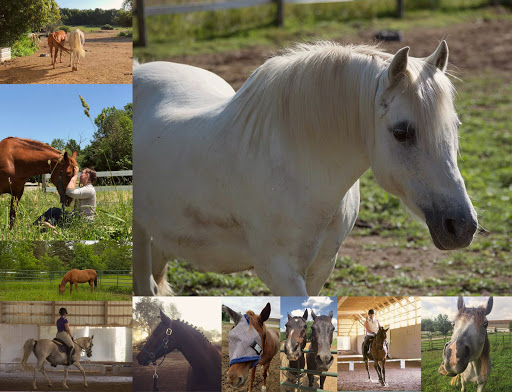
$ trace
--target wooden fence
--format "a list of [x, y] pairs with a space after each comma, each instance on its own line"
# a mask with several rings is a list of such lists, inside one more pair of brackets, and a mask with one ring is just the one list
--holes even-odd
[[[129, 177], [133, 176], [133, 170], [125, 170], [123, 171], [101, 171], [96, 173], [98, 178], [103, 177], [103, 178], [118, 177]], [[114, 185], [112, 186], [95, 186], [95, 190], [98, 192], [103, 191], [133, 191], [133, 185]], [[54, 187], [50, 187], [46, 186], [46, 181], [50, 179], [50, 174], [44, 174], [42, 183], [44, 192], [50, 192], [54, 193], [58, 190]], [[77, 177], [80, 178], [80, 172]]]
[[[437, 337], [431, 335], [426, 338], [422, 338], [421, 343], [421, 351], [442, 350], [447, 342], [449, 342], [451, 338], [451, 333], [450, 335]], [[508, 345], [512, 344], [512, 330], [500, 329], [496, 331], [493, 329], [487, 331], [488, 338], [491, 344], [497, 344]]]
[[[16, 270], [0, 270], [0, 285], [3, 283], [22, 282], [26, 284], [45, 283], [45, 282], [51, 285], [55, 283], [60, 283], [63, 277], [68, 271], [46, 271], [24, 270]], [[104, 271], [97, 271], [98, 285], [103, 286], [132, 286], [132, 274], [131, 270], [106, 270]]]
[[[357, 1], [359, 0], [237, 0], [209, 3], [164, 5], [144, 6], [144, 0], [135, 0], [136, 6], [133, 13], [137, 16], [138, 35], [139, 37], [138, 46], [146, 46], [147, 42], [147, 31], [145, 21], [146, 16], [185, 13], [203, 11], [214, 11], [232, 9], [238, 9], [259, 6], [266, 4], [276, 4], [275, 24], [279, 27], [282, 27], [284, 22], [284, 4], [303, 4], [336, 3]], [[397, 9], [396, 13], [397, 17], [402, 18], [404, 11], [404, 0], [396, 0], [397, 4]]]

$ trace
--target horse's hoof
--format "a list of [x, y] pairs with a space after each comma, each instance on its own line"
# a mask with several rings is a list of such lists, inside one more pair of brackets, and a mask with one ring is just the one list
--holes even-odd
[[262, 386], [261, 388], [262, 392], [266, 392], [266, 386]]

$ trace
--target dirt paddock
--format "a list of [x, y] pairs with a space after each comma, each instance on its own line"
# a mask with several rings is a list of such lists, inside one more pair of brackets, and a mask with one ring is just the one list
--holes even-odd
[[369, 382], [365, 366], [364, 364], [355, 364], [352, 372], [348, 370], [348, 364], [341, 365], [338, 369], [338, 391], [421, 391], [421, 365], [419, 361], [417, 362], [406, 362], [406, 369], [400, 369], [400, 362], [392, 362], [386, 363], [386, 381], [388, 385], [383, 388], [378, 381], [378, 376], [373, 366], [373, 362], [370, 362], [370, 372], [373, 382]]
[[[39, 391], [68, 391], [121, 392], [131, 391], [132, 387], [132, 376], [114, 376], [110, 374], [103, 375], [95, 372], [91, 373], [86, 372], [86, 376], [88, 388], [85, 388], [82, 384], [83, 379], [80, 371], [69, 371], [67, 381], [68, 389], [63, 388], [64, 371], [45, 371], [53, 385], [52, 388], [48, 386], [43, 374], [39, 372], [36, 379], [36, 384]], [[27, 391], [32, 390], [32, 383], [33, 373], [29, 371], [10, 373], [0, 371], [0, 391]]]
[[[70, 59], [70, 54], [64, 53], [60, 63], [60, 52], [57, 58], [56, 69], [53, 69], [47, 37], [42, 36], [39, 45], [39, 50], [30, 56], [20, 57], [0, 64], [0, 84], [30, 84], [34, 83], [49, 84], [128, 84], [132, 83], [132, 64], [133, 54], [131, 37], [118, 37], [119, 30], [85, 32], [85, 57], [80, 59], [77, 71], [73, 71], [69, 65]], [[65, 47], [70, 47], [66, 43]]]

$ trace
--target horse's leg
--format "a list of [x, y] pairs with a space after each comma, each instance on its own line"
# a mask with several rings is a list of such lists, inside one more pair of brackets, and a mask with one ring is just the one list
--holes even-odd
[[269, 288], [273, 295], [280, 296], [307, 296], [308, 294], [306, 288], [305, 277], [305, 273], [294, 269], [294, 267], [307, 264], [298, 261], [296, 257], [287, 255], [289, 256], [278, 256], [270, 257], [269, 261], [263, 264], [259, 263], [255, 263], [255, 269], [259, 277]]
[[70, 295], [72, 293], [73, 283], [74, 282], [70, 281]]
[[382, 365], [382, 374], [383, 382], [384, 382], [383, 386], [387, 386], [385, 374], [385, 366], [386, 362], [384, 358]]
[[368, 378], [370, 382], [372, 381], [369, 371], [369, 366], [368, 362], [369, 362], [367, 358], [365, 361], [366, 369], [368, 374]]
[[133, 280], [134, 294], [137, 296], [153, 296], [157, 295], [158, 287], [152, 275], [151, 238], [138, 222], [134, 219], [133, 224]]
[[250, 383], [249, 387], [248, 392], [252, 392], [253, 383], [255, 378], [255, 374], [256, 368], [258, 366], [254, 366], [253, 368], [252, 366], [250, 378]]
[[308, 380], [308, 385], [310, 388], [313, 387], [314, 379], [314, 375], [312, 374], [307, 374]]
[[83, 376], [83, 383], [84, 387], [88, 387], [86, 379], [85, 371], [84, 370], [81, 366], [79, 362], [75, 360], [74, 364], [81, 372]]
[[34, 368], [33, 385], [33, 389], [37, 389], [36, 383], [36, 379], [37, 373], [41, 368], [43, 363], [44, 363], [45, 358], [38, 358], [37, 362]]
[[53, 59], [53, 69], [57, 68], [55, 67], [57, 60], [58, 52], [58, 48], [56, 45], [55, 50], [55, 51]]
[[41, 370], [44, 376], [45, 377], [49, 387], [53, 387], [52, 386], [51, 382], [47, 376], [47, 375], [44, 368], [44, 360], [41, 367]]
[[67, 382], [68, 370], [69, 366], [65, 365], [64, 368], [64, 379], [63, 386], [67, 389], [69, 389], [68, 385], [67, 387]]
[[324, 388], [324, 384], [325, 382], [326, 376], [320, 376], [320, 389], [323, 389]]
[[11, 190], [12, 194], [11, 194], [10, 217], [10, 226], [8, 227], [12, 228], [15, 222], [16, 218], [17, 211], [19, 203], [24, 191], [24, 181], [21, 185], [21, 187], [17, 182], [12, 184], [11, 186]]
[[91, 293], [93, 292], [93, 280], [92, 279], [89, 281]]
[[270, 362], [267, 363], [267, 364], [263, 366], [263, 372], [262, 370], [263, 380], [263, 384], [262, 389], [261, 387], [262, 392], [265, 392], [266, 390], [266, 382], [269, 370]]
[[380, 381], [381, 385], [383, 385], [382, 376], [382, 374], [380, 366], [377, 359], [376, 361], [375, 359], [374, 363], [374, 367], [377, 373], [379, 379], [379, 383]]
[[76, 292], [78, 292], [78, 282], [76, 282], [74, 283]]

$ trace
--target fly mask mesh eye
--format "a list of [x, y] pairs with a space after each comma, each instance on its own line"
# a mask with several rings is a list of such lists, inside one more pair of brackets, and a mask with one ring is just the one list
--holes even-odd
[[262, 343], [260, 335], [250, 323], [249, 316], [245, 315], [245, 320], [243, 319], [228, 333], [230, 366], [235, 363], [248, 362], [253, 362], [251, 366], [252, 368], [260, 361], [262, 350]]

